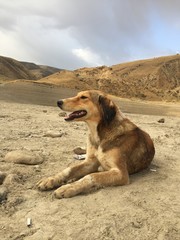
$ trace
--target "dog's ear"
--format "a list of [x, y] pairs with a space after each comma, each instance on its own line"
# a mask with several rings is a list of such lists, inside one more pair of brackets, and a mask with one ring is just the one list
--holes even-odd
[[99, 104], [102, 110], [102, 118], [103, 118], [102, 120], [106, 123], [104, 124], [109, 124], [114, 118], [116, 114], [116, 108], [113, 102], [109, 99], [104, 96], [100, 95], [99, 98]]

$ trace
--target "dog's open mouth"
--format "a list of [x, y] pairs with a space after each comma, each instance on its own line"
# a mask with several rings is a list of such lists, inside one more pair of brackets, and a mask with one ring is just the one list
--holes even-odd
[[87, 113], [87, 111], [83, 110], [78, 110], [80, 111], [75, 111], [70, 114], [67, 116], [65, 118], [66, 121], [70, 121], [75, 119], [78, 118], [84, 117]]

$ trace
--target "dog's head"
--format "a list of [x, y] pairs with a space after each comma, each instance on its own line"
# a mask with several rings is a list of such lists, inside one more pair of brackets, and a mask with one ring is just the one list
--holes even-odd
[[64, 99], [58, 101], [57, 104], [62, 110], [66, 111], [71, 112], [65, 119], [67, 121], [87, 121], [85, 122], [92, 121], [98, 122], [102, 121], [106, 124], [109, 124], [114, 118], [117, 112], [117, 108], [116, 106], [110, 98], [104, 93], [100, 91], [94, 90], [89, 90], [91, 91], [87, 91], [79, 92], [76, 97]]

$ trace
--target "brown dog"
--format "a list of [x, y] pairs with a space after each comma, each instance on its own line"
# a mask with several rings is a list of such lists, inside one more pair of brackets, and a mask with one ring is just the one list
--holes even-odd
[[[137, 172], [148, 167], [154, 157], [155, 151], [153, 143], [149, 135], [129, 120], [125, 118], [113, 101], [105, 94], [99, 91], [90, 91], [80, 92], [76, 97], [60, 100], [57, 103], [62, 110], [72, 112], [69, 116], [64, 119], [67, 121], [86, 121], [89, 131], [87, 147], [87, 156], [85, 160], [75, 166], [67, 168], [55, 176], [43, 179], [37, 183], [39, 190], [48, 190], [58, 188], [54, 193], [55, 197], [60, 198], [66, 197], [71, 197], [89, 190], [94, 187], [115, 186], [124, 185], [129, 183], [129, 175]], [[104, 172], [98, 172], [99, 165], [103, 168]], [[77, 180], [76, 182], [65, 184], [70, 180]]]

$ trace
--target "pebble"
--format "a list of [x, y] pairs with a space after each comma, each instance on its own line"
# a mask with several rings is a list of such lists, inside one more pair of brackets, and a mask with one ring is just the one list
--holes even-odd
[[143, 223], [140, 221], [134, 221], [136, 222], [132, 222], [132, 227], [140, 229], [141, 227], [142, 229]]
[[0, 202], [1, 202], [7, 199], [7, 197], [8, 191], [6, 187], [0, 187]]
[[6, 173], [0, 171], [0, 184], [2, 184], [6, 176]]
[[31, 227], [32, 223], [32, 219], [31, 218], [27, 218], [27, 226], [30, 227]]
[[67, 115], [67, 113], [65, 112], [60, 112], [59, 115], [61, 117], [66, 117]]
[[11, 162], [17, 164], [36, 165], [42, 163], [43, 161], [42, 157], [41, 157], [38, 155], [26, 150], [27, 151], [23, 150], [16, 150], [11, 152], [10, 152], [6, 154], [5, 159], [6, 162]]
[[50, 131], [43, 135], [45, 137], [52, 137], [53, 138], [62, 137], [63, 133], [59, 132], [56, 132]]
[[166, 119], [162, 118], [157, 121], [160, 123], [164, 123], [166, 121], [164, 120]]
[[82, 149], [81, 147], [78, 147], [73, 150], [74, 153], [79, 155], [84, 154], [86, 154], [86, 149]]
[[79, 160], [84, 160], [86, 158], [86, 154], [80, 154], [82, 155], [75, 154], [74, 157], [74, 159]]
[[3, 184], [7, 186], [13, 184], [14, 182], [18, 182], [19, 180], [19, 176], [16, 174], [9, 174], [5, 179], [3, 183]]

